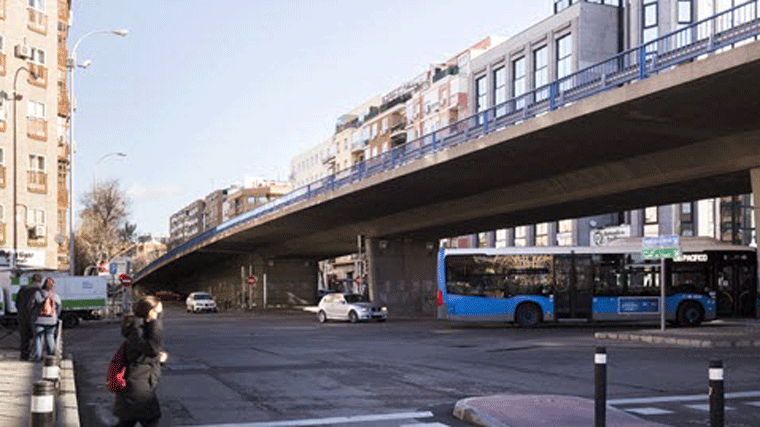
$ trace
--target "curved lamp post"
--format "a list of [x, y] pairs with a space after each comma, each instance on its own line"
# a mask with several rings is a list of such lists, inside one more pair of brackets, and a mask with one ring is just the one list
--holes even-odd
[[98, 178], [97, 180], [98, 174], [98, 165], [104, 160], [110, 157], [125, 157], [128, 155], [122, 152], [112, 152], [107, 154], [106, 154], [99, 158], [96, 162], [94, 168], [94, 182], [97, 188]]
[[76, 110], [74, 95], [74, 72], [77, 66], [84, 67], [89, 66], [90, 62], [87, 61], [81, 65], [76, 64], [76, 52], [81, 42], [86, 38], [95, 34], [111, 34], [123, 37], [128, 35], [129, 31], [125, 29], [118, 29], [114, 30], [96, 30], [88, 32], [79, 38], [74, 45], [70, 53], [67, 63], [67, 67], [69, 71], [69, 79], [70, 83], [69, 90], [69, 103], [70, 107], [69, 114], [69, 213], [69, 229], [70, 227], [69, 239], [70, 275], [75, 275], [75, 270], [74, 229], [73, 225], [74, 211], [74, 188], [73, 184], [74, 166], [74, 114]]

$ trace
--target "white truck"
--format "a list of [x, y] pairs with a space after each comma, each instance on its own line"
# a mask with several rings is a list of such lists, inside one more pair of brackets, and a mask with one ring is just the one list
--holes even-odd
[[[53, 277], [55, 281], [55, 291], [62, 300], [62, 312], [60, 318], [66, 328], [76, 326], [82, 320], [98, 319], [105, 316], [107, 307], [107, 278], [102, 276], [71, 276], [59, 272], [39, 271], [44, 277]], [[25, 271], [18, 278], [12, 277], [9, 271], [1, 271], [0, 276], [0, 320], [4, 323], [16, 322], [17, 309], [15, 303], [16, 297], [21, 283], [29, 284], [35, 271]]]

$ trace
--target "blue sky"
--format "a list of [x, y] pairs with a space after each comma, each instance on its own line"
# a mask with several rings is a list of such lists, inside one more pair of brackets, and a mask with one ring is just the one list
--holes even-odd
[[[127, 28], [130, 36], [94, 35], [84, 40], [76, 52], [79, 62], [92, 59], [92, 66], [76, 71], [75, 87], [78, 109], [75, 119], [75, 188], [77, 212], [81, 195], [98, 179], [118, 179], [132, 199], [131, 218], [140, 231], [167, 236], [169, 216], [194, 200], [249, 176], [286, 180], [291, 158], [326, 139], [333, 132], [336, 119], [374, 95], [384, 93], [489, 34], [514, 35], [551, 15], [551, 0], [454, 0], [450, 1], [390, 0], [383, 2], [328, 0], [258, 0], [73, 0], [73, 22], [68, 47], [90, 30]], [[108, 157], [95, 166], [101, 156], [114, 152], [126, 152], [126, 158]]]

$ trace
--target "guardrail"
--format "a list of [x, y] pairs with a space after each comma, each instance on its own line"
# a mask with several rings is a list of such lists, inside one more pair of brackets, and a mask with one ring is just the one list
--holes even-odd
[[222, 232], [249, 222], [285, 207], [318, 197], [385, 171], [391, 170], [420, 158], [479, 138], [493, 132], [608, 90], [643, 79], [683, 63], [688, 62], [760, 35], [759, 1], [750, 1], [689, 25], [549, 83], [416, 139], [311, 183], [210, 229], [168, 251], [134, 276], [136, 281], [159, 265], [191, 248], [198, 246]]

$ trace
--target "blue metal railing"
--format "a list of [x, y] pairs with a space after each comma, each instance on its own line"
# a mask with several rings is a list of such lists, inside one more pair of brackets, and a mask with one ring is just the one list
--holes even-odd
[[193, 247], [198, 246], [223, 232], [242, 225], [285, 207], [318, 197], [382, 172], [396, 168], [422, 157], [473, 140], [536, 116], [622, 85], [644, 79], [659, 72], [760, 35], [760, 22], [758, 12], [759, 0], [742, 4], [643, 44], [518, 96], [416, 139], [299, 188], [285, 195], [227, 221], [175, 247], [136, 274], [137, 281], [148, 271]]

